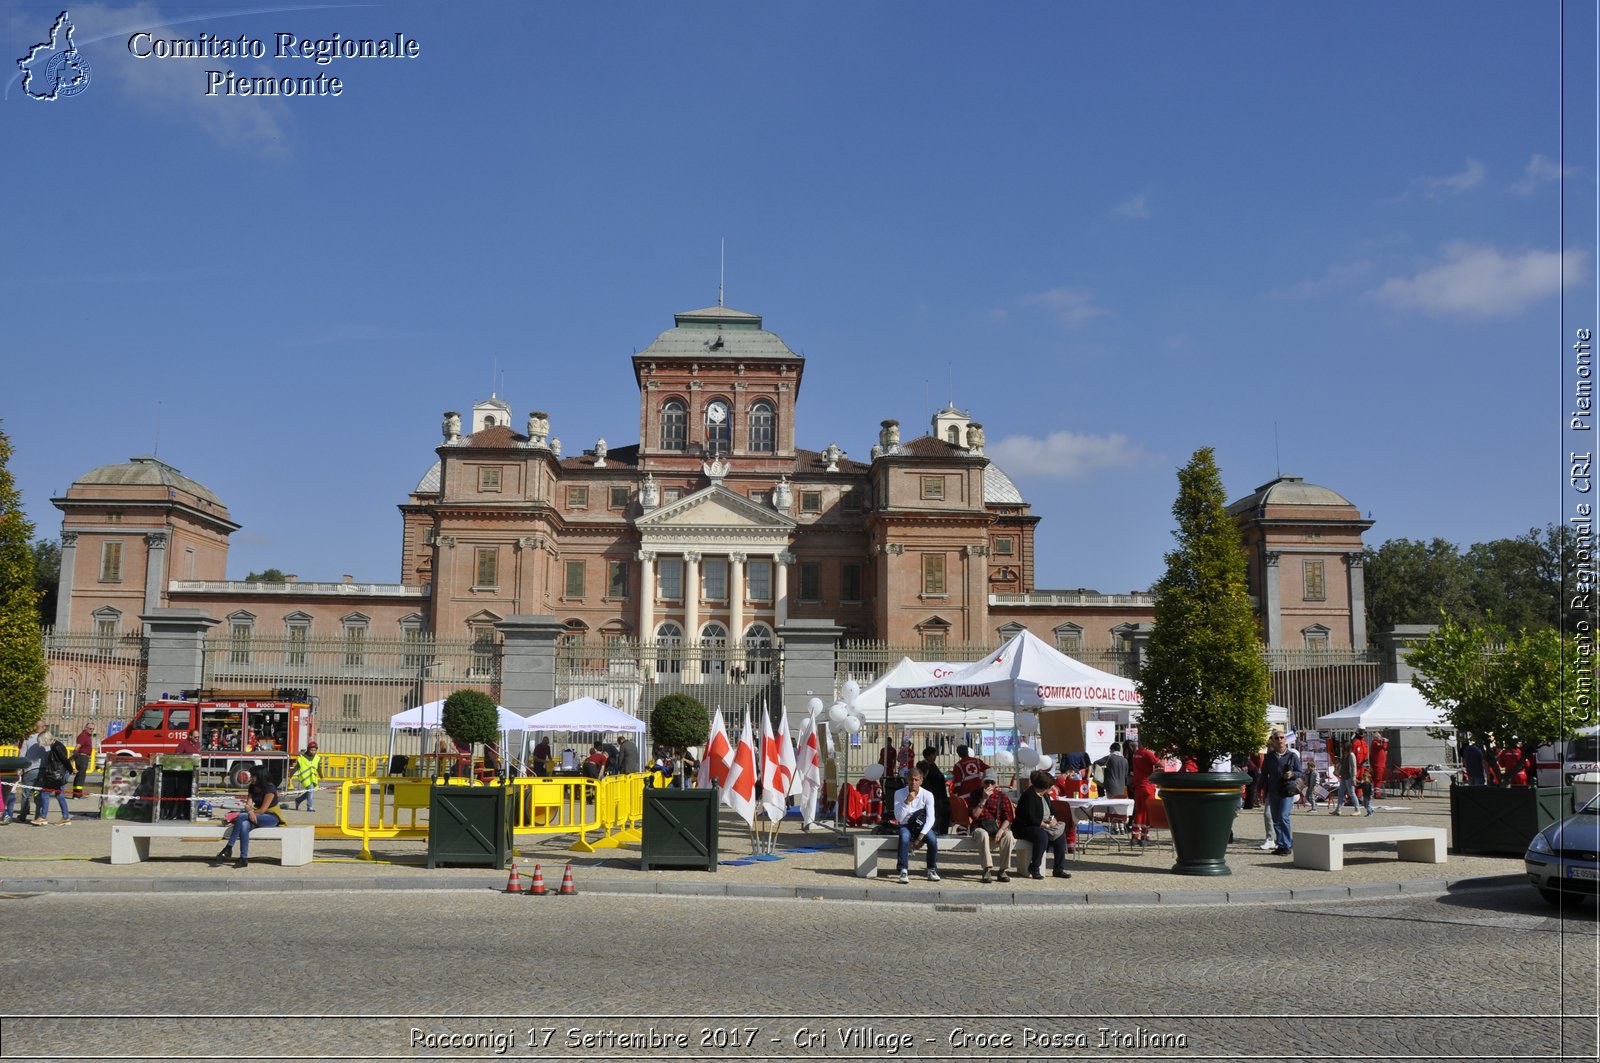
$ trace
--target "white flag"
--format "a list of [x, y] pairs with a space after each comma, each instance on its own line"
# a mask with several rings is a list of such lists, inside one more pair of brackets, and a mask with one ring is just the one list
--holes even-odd
[[819, 744], [815, 716], [809, 716], [802, 725], [797, 743], [797, 750], [794, 787], [799, 796], [802, 821], [809, 826], [815, 821], [817, 804], [822, 785]]
[[720, 708], [715, 712], [711, 729], [696, 775], [696, 786], [700, 788], [720, 787], [725, 783], [732, 760], [733, 751]]

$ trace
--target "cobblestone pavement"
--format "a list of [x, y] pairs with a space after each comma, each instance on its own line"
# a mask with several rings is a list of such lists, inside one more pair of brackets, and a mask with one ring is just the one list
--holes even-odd
[[[1500, 1058], [1595, 1059], [1596, 921], [1586, 917], [1558, 918], [1527, 889], [1500, 887], [1327, 903], [990, 907], [580, 895], [562, 899], [501, 896], [485, 889], [392, 893], [336, 891], [249, 894], [42, 894], [0, 901], [18, 948], [0, 957], [0, 974], [11, 987], [2, 1057], [315, 1058], [763, 1059], [779, 1058], [1212, 1059], [1263, 1055], [1279, 1060]], [[90, 941], [41, 974], [36, 941]], [[493, 1038], [511, 1033], [515, 1047], [497, 1053]]]

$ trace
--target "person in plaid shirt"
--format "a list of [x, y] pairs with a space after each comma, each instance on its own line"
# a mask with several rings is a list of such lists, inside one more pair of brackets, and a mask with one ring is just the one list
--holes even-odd
[[969, 807], [969, 820], [972, 833], [978, 838], [982, 857], [982, 883], [991, 882], [991, 841], [998, 845], [1000, 852], [998, 879], [1002, 883], [1010, 881], [1009, 873], [1015, 839], [1010, 826], [1015, 817], [1015, 808], [1009, 797], [998, 788], [995, 775], [992, 771], [985, 774], [981, 782], [981, 791]]

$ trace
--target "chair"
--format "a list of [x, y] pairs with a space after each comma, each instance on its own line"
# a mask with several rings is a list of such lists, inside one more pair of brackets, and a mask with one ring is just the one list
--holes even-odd
[[1165, 832], [1165, 843], [1171, 846], [1171, 827], [1165, 809], [1164, 802], [1157, 798], [1150, 800], [1147, 804], [1147, 814], [1152, 838], [1158, 842], [1163, 840], [1157, 832]]
[[953, 796], [949, 798], [950, 808], [950, 815], [949, 834], [963, 834], [970, 833], [970, 812], [966, 799], [959, 796]]

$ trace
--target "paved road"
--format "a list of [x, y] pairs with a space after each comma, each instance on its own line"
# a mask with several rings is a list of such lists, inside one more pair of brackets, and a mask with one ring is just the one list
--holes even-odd
[[[925, 904], [816, 903], [590, 895], [536, 899], [476, 891], [267, 895], [40, 895], [0, 901], [13, 949], [0, 963], [8, 992], [0, 1059], [98, 1053], [166, 1058], [722, 1058], [1218, 1059], [1258, 1053], [1281, 1059], [1438, 1058], [1503, 1051], [1520, 1059], [1595, 1058], [1595, 1021], [1561, 1023], [1551, 1015], [1595, 1015], [1597, 925], [1591, 917], [1556, 918], [1530, 891], [1519, 888], [1324, 904], [937, 909]], [[105, 946], [49, 950], [58, 960], [40, 964], [41, 944], [75, 936]], [[143, 1013], [178, 1017], [158, 1020], [102, 1017]], [[498, 1052], [496, 1038], [512, 1034], [515, 1046]]]

